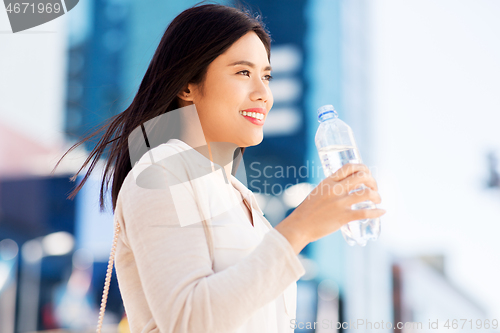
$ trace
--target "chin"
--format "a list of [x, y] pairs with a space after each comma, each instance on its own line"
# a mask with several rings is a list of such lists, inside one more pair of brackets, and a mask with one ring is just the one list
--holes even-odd
[[255, 146], [259, 144], [263, 141], [263, 135], [259, 135], [261, 136], [256, 136], [244, 141], [244, 143], [239, 147], [246, 147]]

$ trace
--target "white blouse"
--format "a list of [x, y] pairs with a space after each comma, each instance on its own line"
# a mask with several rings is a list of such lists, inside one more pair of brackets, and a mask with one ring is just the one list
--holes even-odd
[[[116, 272], [130, 327], [132, 332], [173, 332], [292, 333], [291, 321], [296, 315], [297, 280], [306, 272], [288, 240], [267, 221], [252, 192], [233, 175], [227, 183], [221, 167], [200, 173], [200, 168], [217, 166], [180, 139], [172, 139], [144, 155], [127, 176], [119, 193], [115, 215], [121, 227], [116, 253]], [[210, 257], [202, 220], [208, 220], [213, 234], [213, 263]], [[253, 227], [234, 190], [239, 191], [251, 211]], [[192, 152], [187, 163], [170, 158], [186, 151]]]

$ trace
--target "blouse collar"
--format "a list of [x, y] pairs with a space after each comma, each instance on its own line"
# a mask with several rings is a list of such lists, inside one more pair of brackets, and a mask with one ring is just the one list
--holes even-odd
[[[201, 167], [207, 167], [208, 165], [221, 167], [217, 164], [213, 162], [202, 154], [180, 139], [172, 138], [166, 144], [175, 146], [185, 151], [189, 150], [193, 150], [194, 161]], [[255, 209], [262, 215], [264, 215], [258, 204], [255, 196], [252, 191], [245, 186], [241, 181], [231, 174], [230, 179], [231, 183], [242, 195], [251, 205]]]

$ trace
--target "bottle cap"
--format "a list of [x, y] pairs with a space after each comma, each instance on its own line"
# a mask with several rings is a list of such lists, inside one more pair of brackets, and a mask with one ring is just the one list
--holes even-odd
[[325, 118], [338, 117], [338, 115], [333, 106], [333, 105], [328, 104], [330, 105], [324, 105], [317, 109], [318, 120], [323, 118], [323, 116], [329, 115], [326, 117]]

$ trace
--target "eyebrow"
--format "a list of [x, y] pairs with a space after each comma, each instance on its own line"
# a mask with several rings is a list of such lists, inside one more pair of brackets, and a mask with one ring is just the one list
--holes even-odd
[[[250, 67], [255, 68], [256, 66], [256, 65], [249, 61], [243, 60], [239, 60], [241, 61], [237, 61], [230, 64], [228, 66], [244, 65], [248, 65]], [[266, 71], [270, 70], [271, 72], [272, 68], [271, 66], [267, 66], [263, 69]]]

